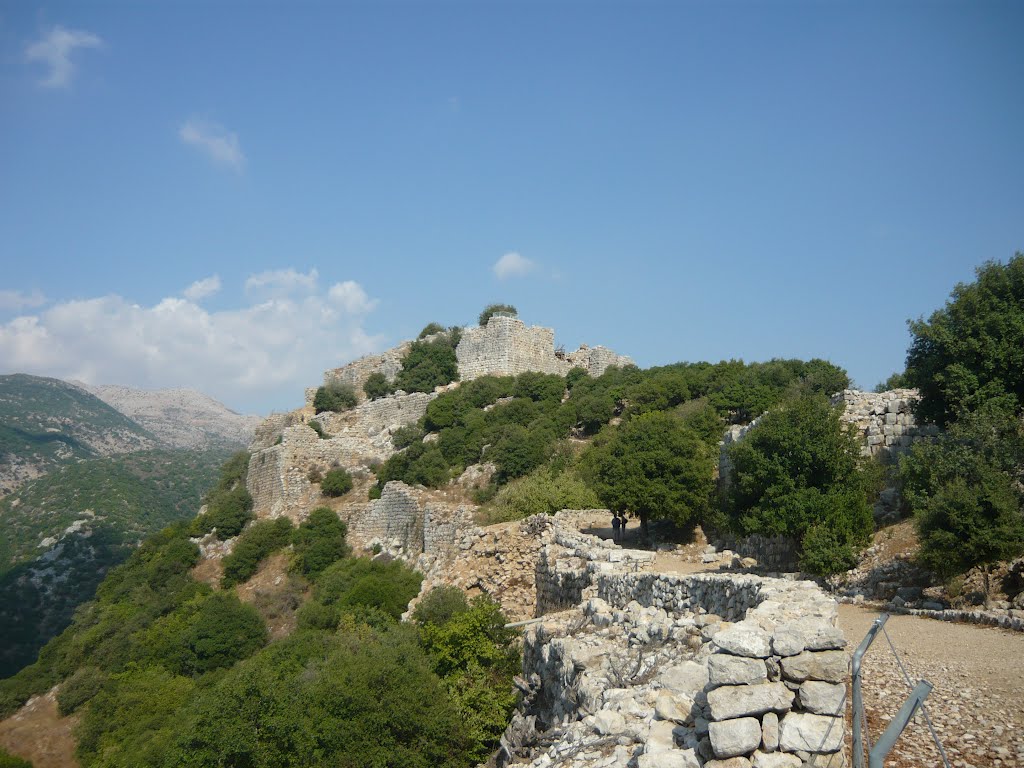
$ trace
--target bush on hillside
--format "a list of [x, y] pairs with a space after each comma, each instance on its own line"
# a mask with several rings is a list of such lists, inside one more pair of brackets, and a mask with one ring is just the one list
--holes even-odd
[[291, 521], [286, 516], [270, 520], [258, 521], [245, 531], [236, 541], [232, 550], [222, 561], [223, 571], [221, 586], [225, 589], [246, 581], [254, 575], [263, 559], [275, 551], [289, 545], [292, 531]]
[[377, 372], [373, 372], [367, 378], [363, 385], [364, 392], [369, 399], [373, 400], [390, 395], [396, 390], [395, 386], [389, 381], [383, 373]]
[[987, 581], [989, 569], [994, 563], [1024, 554], [1024, 497], [1021, 492], [1021, 475], [1024, 464], [1024, 429], [1016, 415], [1016, 401], [1005, 396], [988, 402], [980, 410], [960, 414], [961, 418], [933, 442], [918, 443], [901, 459], [899, 474], [902, 497], [907, 508], [914, 514], [920, 541], [920, 562], [945, 579], [976, 566], [982, 567]]
[[457, 358], [455, 353], [461, 334], [458, 329], [452, 329], [446, 334], [428, 341], [420, 340], [413, 342], [403, 360], [401, 369], [395, 379], [395, 388], [410, 392], [432, 392], [436, 387], [448, 384], [459, 379]]
[[348, 558], [329, 566], [317, 580], [314, 595], [317, 602], [328, 606], [336, 605], [344, 610], [358, 607], [377, 608], [396, 622], [405, 611], [408, 604], [419, 592], [422, 575], [397, 560], [386, 562], [361, 558]]
[[417, 604], [412, 615], [413, 620], [420, 625], [430, 624], [443, 625], [457, 614], [467, 612], [470, 606], [464, 592], [459, 588], [447, 585], [432, 588]]
[[358, 402], [358, 398], [354, 389], [351, 385], [339, 382], [332, 382], [318, 388], [315, 394], [313, 403], [316, 414], [327, 411], [340, 412], [353, 408]]
[[497, 314], [505, 315], [509, 315], [513, 317], [518, 317], [518, 311], [513, 305], [507, 304], [496, 303], [486, 306], [479, 316], [478, 321], [480, 326], [486, 326], [491, 317]]
[[431, 322], [426, 325], [417, 336], [418, 341], [425, 338], [445, 331], [445, 327], [440, 324], [435, 322]]
[[316, 576], [333, 563], [347, 556], [350, 550], [346, 541], [347, 525], [339, 519], [336, 513], [327, 507], [318, 507], [312, 511], [307, 519], [300, 524], [293, 534], [294, 555], [293, 568], [304, 575], [311, 577]]
[[320, 484], [321, 490], [324, 495], [331, 497], [338, 497], [343, 495], [351, 490], [353, 486], [353, 481], [351, 475], [343, 468], [336, 468], [328, 471], [324, 476]]
[[60, 686], [57, 695], [58, 710], [61, 716], [65, 717], [73, 713], [95, 696], [103, 687], [109, 679], [109, 675], [96, 667], [86, 666], [79, 669]]
[[555, 472], [545, 469], [508, 483], [499, 490], [491, 503], [481, 512], [488, 524], [522, 519], [537, 514], [550, 514], [563, 509], [591, 509], [600, 507], [601, 503], [594, 491], [571, 472]]
[[202, 536], [214, 530], [218, 539], [223, 541], [238, 535], [247, 523], [253, 519], [253, 499], [244, 486], [240, 486], [218, 495], [209, 502], [206, 512], [194, 518], [189, 532], [194, 536]]
[[0, 768], [33, 768], [32, 764], [28, 761], [16, 756], [11, 755], [1, 748], [0, 749]]

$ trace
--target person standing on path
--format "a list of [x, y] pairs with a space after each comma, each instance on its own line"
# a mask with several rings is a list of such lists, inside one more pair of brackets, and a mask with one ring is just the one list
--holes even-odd
[[621, 522], [617, 512], [614, 512], [612, 521], [613, 537], [613, 541], [618, 542], [620, 541], [620, 530]]

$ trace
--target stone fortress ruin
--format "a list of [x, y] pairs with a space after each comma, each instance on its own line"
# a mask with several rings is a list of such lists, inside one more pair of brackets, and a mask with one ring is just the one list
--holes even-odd
[[[471, 594], [487, 593], [499, 601], [511, 620], [529, 622], [524, 630], [523, 700], [503, 741], [499, 763], [548, 768], [787, 768], [845, 768], [847, 642], [836, 627], [837, 603], [813, 583], [736, 573], [682, 575], [656, 572], [654, 553], [626, 549], [581, 531], [595, 511], [567, 511], [484, 528], [474, 524], [474, 509], [458, 494], [388, 482], [379, 499], [366, 498], [374, 467], [395, 452], [391, 437], [400, 427], [417, 422], [437, 395], [459, 384], [454, 383], [430, 393], [398, 393], [337, 413], [314, 413], [310, 388], [304, 408], [271, 417], [256, 431], [247, 483], [259, 518], [286, 516], [297, 522], [327, 502], [348, 525], [349, 541], [357, 552], [402, 558], [425, 575], [421, 595], [438, 585], [453, 585]], [[497, 315], [484, 327], [465, 329], [456, 351], [461, 380], [534, 371], [563, 375], [578, 366], [594, 376], [631, 360], [597, 345], [565, 354], [555, 349], [553, 330], [527, 326], [516, 318]], [[926, 432], [915, 427], [909, 406], [913, 391], [876, 394], [847, 391], [835, 396], [845, 404], [844, 418], [865, 437], [865, 453], [899, 452]], [[324, 383], [345, 382], [359, 391], [369, 375], [378, 372], [393, 381], [411, 342], [324, 373]], [[324, 499], [314, 478], [334, 466], [344, 466], [355, 477], [356, 489], [339, 502]], [[768, 541], [762, 565], [783, 567], [787, 558]], [[323, 439], [307, 424], [315, 420], [330, 438]], [[742, 439], [744, 428], [734, 428], [724, 440]], [[466, 470], [486, 473], [486, 466]]]

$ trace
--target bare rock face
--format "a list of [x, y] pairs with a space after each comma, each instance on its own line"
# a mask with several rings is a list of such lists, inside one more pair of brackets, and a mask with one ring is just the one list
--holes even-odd
[[177, 448], [194, 449], [229, 446], [245, 447], [251, 440], [256, 428], [262, 420], [259, 416], [238, 414], [217, 401], [197, 391], [189, 389], [146, 390], [117, 385], [91, 385], [75, 382], [75, 384], [140, 424], [164, 443]]

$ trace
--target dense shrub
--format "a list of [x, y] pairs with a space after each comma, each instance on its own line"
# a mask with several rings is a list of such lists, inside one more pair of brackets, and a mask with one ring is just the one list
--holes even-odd
[[240, 486], [218, 495], [210, 501], [206, 512], [196, 517], [192, 522], [190, 532], [195, 536], [201, 536], [212, 531], [216, 532], [217, 538], [223, 541], [238, 535], [247, 523], [253, 519], [253, 500], [244, 486]]
[[419, 332], [417, 339], [420, 340], [432, 335], [444, 332], [445, 328], [443, 325], [435, 322], [430, 322]]
[[878, 383], [874, 388], [874, 392], [879, 393], [902, 388], [908, 388], [912, 386], [905, 372], [895, 372], [884, 381]]
[[404, 613], [408, 604], [419, 592], [422, 576], [397, 560], [385, 562], [363, 558], [349, 558], [329, 566], [318, 579], [314, 593], [315, 600], [325, 605], [337, 605], [343, 608], [353, 608], [359, 606], [377, 608], [396, 620]]
[[446, 334], [428, 341], [420, 340], [413, 342], [402, 362], [402, 367], [395, 379], [396, 388], [409, 392], [431, 392], [437, 387], [459, 380], [458, 365], [455, 350], [461, 336], [458, 329], [452, 329]]
[[95, 667], [87, 666], [80, 668], [60, 686], [57, 696], [58, 710], [61, 716], [67, 717], [95, 696], [106, 683], [109, 678], [108, 674]]
[[369, 399], [374, 400], [392, 394], [396, 388], [386, 377], [382, 372], [373, 372], [367, 378], [363, 385], [364, 392]]
[[1024, 515], [1020, 481], [1024, 458], [1024, 430], [1015, 412], [1016, 404], [1013, 398], [1003, 396], [990, 401], [977, 411], [967, 412], [934, 442], [916, 444], [901, 460], [899, 474], [902, 496], [907, 507], [915, 516], [921, 546], [919, 558], [923, 564], [945, 578], [981, 565], [987, 581], [990, 566], [996, 562], [1024, 554]]
[[396, 627], [386, 632], [347, 631], [333, 636], [322, 633], [301, 633], [232, 670], [215, 686], [201, 693], [183, 718], [184, 728], [167, 756], [168, 764], [195, 768], [213, 765], [248, 765], [269, 768], [321, 765], [424, 768], [464, 768], [471, 764], [462, 716], [434, 673], [411, 628]]
[[244, 532], [235, 543], [231, 553], [223, 559], [223, 575], [221, 583], [223, 588], [228, 588], [248, 580], [256, 571], [261, 561], [273, 552], [288, 545], [291, 537], [292, 527], [291, 521], [286, 516], [270, 520], [258, 521]]
[[324, 476], [320, 484], [322, 493], [327, 496], [332, 497], [338, 497], [343, 495], [351, 490], [353, 486], [353, 481], [351, 475], [343, 468], [336, 468], [328, 471]]
[[571, 472], [553, 472], [549, 470], [540, 470], [528, 476], [512, 481], [500, 489], [492, 501], [482, 512], [487, 524], [521, 519], [537, 514], [548, 514], [564, 509], [592, 509], [600, 506], [600, 501], [594, 491]]
[[347, 556], [350, 550], [346, 542], [347, 527], [330, 508], [320, 507], [313, 510], [307, 519], [301, 523], [293, 535], [294, 553], [293, 568], [306, 576], [316, 576], [331, 564]]
[[1006, 265], [990, 261], [977, 269], [975, 283], [956, 285], [944, 308], [934, 312], [927, 321], [920, 319], [908, 323], [913, 339], [907, 357], [906, 380], [919, 389], [920, 397], [916, 412], [919, 420], [947, 425], [962, 413], [978, 409], [988, 400], [1005, 395], [1012, 397], [1013, 408], [1019, 412], [1024, 403], [1024, 254], [1018, 252]]
[[842, 424], [839, 409], [832, 407], [822, 394], [801, 396], [770, 412], [742, 439], [728, 448], [732, 471], [727, 491], [726, 510], [736, 527], [743, 532], [790, 536], [800, 542], [804, 567], [820, 575], [846, 570], [853, 561], [855, 550], [865, 544], [873, 528], [873, 520], [867, 497], [869, 491], [864, 474], [859, 442], [852, 428]]
[[480, 326], [486, 326], [490, 318], [496, 314], [507, 315], [518, 317], [517, 309], [513, 305], [507, 304], [495, 303], [487, 306], [479, 315], [478, 322]]
[[0, 747], [0, 768], [33, 768], [30, 762], [19, 757], [13, 756], [8, 753]]
[[313, 403], [316, 414], [326, 411], [340, 412], [350, 409], [358, 403], [358, 398], [353, 387], [349, 384], [338, 382], [332, 382], [318, 388], [315, 394]]
[[320, 439], [330, 439], [331, 436], [325, 432], [322, 426], [317, 420], [312, 420], [306, 424], [310, 428], [317, 434]]
[[455, 586], [442, 585], [431, 589], [417, 604], [413, 611], [412, 617], [414, 621], [421, 625], [428, 624], [444, 625], [455, 615], [469, 610], [469, 604], [463, 591]]
[[392, 442], [396, 449], [401, 450], [415, 443], [420, 442], [426, 433], [423, 429], [416, 424], [412, 424], [401, 427], [392, 434]]

